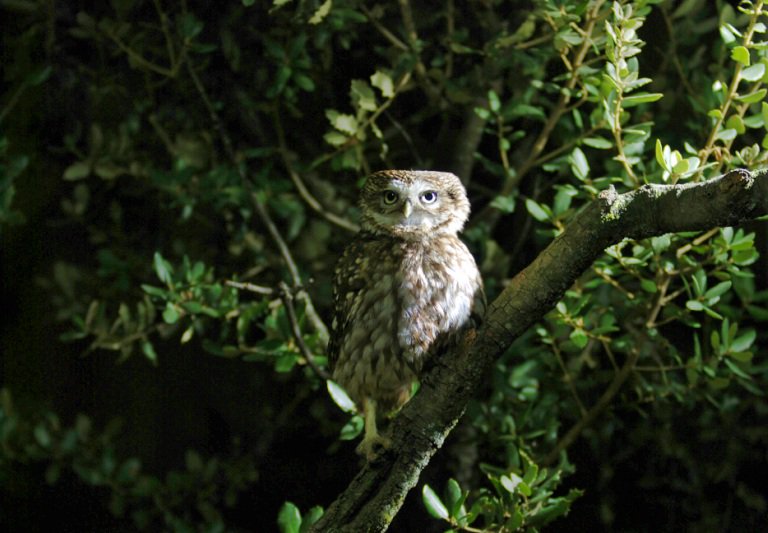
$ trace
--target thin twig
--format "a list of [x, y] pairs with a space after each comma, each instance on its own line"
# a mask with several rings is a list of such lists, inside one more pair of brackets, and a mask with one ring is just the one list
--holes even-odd
[[[729, 109], [738, 93], [738, 88], [741, 78], [743, 67], [741, 62], [736, 62], [732, 79], [729, 85], [720, 109], [720, 113], [711, 129], [704, 148], [698, 152], [701, 160], [699, 166], [700, 169], [696, 176], [699, 180], [703, 174], [703, 171], [709, 158], [715, 149], [715, 145], [720, 128], [726, 119]], [[754, 10], [754, 14], [744, 34], [743, 44], [746, 48], [750, 47], [754, 32], [763, 8], [763, 0], [759, 0]], [[714, 169], [715, 174], [720, 168], [723, 163], [719, 162]]]
[[382, 35], [384, 38], [397, 48], [403, 51], [408, 51], [409, 49], [407, 45], [384, 26], [379, 21], [369, 9], [364, 4], [360, 4], [360, 8], [363, 13], [373, 25]]
[[[189, 74], [207, 110], [229, 158], [237, 171], [244, 188], [249, 192], [257, 214], [277, 247], [290, 274], [293, 286], [296, 291], [303, 286], [301, 277], [297, 266], [288, 247], [269, 213], [267, 208], [258, 191], [256, 191], [246, 174], [243, 165], [239, 163], [230, 138], [203, 85], [188, 58], [185, 62]], [[323, 343], [329, 339], [328, 330], [314, 307], [311, 299], [305, 291], [297, 295], [305, 301], [305, 313]]]
[[416, 60], [414, 68], [417, 78], [422, 85], [428, 97], [432, 100], [436, 99], [440, 95], [431, 82], [427, 74], [427, 70], [421, 58], [418, 41], [419, 39], [409, 0], [399, 0], [402, 20], [408, 39], [409, 48], [413, 53]]
[[264, 295], [274, 295], [275, 291], [273, 288], [268, 287], [254, 284], [246, 282], [238, 282], [230, 280], [226, 280], [225, 285], [232, 287], [239, 290], [244, 290]]
[[290, 177], [302, 198], [313, 210], [332, 223], [351, 232], [358, 232], [360, 228], [357, 224], [326, 210], [307, 188], [300, 176], [291, 163], [282, 122], [279, 115], [279, 111], [276, 108], [273, 113], [274, 123], [277, 134], [279, 151], [283, 162]]
[[300, 328], [293, 303], [294, 296], [287, 284], [284, 282], [280, 282], [279, 287], [279, 295], [283, 303], [290, 326], [293, 337], [300, 351], [307, 363], [320, 378], [326, 381], [330, 379], [330, 375], [316, 363], [313, 355], [304, 341], [302, 333]]
[[592, 407], [578, 422], [576, 422], [556, 445], [554, 449], [541, 461], [541, 465], [549, 465], [554, 463], [559, 457], [561, 452], [573, 444], [585, 428], [592, 424], [603, 411], [603, 410], [609, 406], [612, 400], [620, 390], [625, 381], [633, 372], [640, 353], [639, 349], [633, 349], [629, 354], [624, 364], [607, 388], [596, 403]]
[[573, 376], [568, 369], [562, 356], [562, 354], [556, 342], [553, 342], [551, 346], [563, 373], [564, 379], [570, 389], [571, 393], [579, 408], [579, 410], [582, 416], [586, 416], [587, 411], [579, 396], [578, 392], [575, 385], [575, 381]]

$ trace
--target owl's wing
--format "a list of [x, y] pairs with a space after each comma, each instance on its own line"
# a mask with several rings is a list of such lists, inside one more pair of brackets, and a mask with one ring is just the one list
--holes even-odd
[[337, 263], [334, 273], [333, 292], [334, 300], [332, 324], [327, 352], [329, 368], [333, 370], [338, 359], [341, 343], [352, 325], [354, 313], [354, 307], [360, 293], [368, 284], [371, 277], [367, 249], [370, 239], [365, 233], [361, 233], [355, 240], [348, 245]]

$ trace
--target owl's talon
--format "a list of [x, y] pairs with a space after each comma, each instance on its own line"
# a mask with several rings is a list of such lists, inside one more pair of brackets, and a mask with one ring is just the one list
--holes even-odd
[[391, 448], [392, 442], [390, 438], [382, 435], [377, 434], [375, 435], [366, 435], [357, 447], [356, 450], [357, 454], [361, 455], [369, 462], [373, 462]]

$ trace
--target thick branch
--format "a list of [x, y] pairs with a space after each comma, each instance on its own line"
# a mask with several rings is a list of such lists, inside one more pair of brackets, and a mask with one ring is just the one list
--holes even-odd
[[420, 391], [403, 409], [393, 423], [392, 432], [393, 444], [389, 453], [376, 462], [365, 466], [314, 527], [314, 531], [342, 531], [357, 532], [385, 530], [398, 511], [408, 491], [416, 485], [419, 475], [463, 413], [467, 403], [496, 359], [509, 347], [511, 343], [550, 310], [579, 276], [602, 254], [605, 248], [626, 238], [638, 239], [673, 232], [707, 230], [715, 227], [733, 225], [768, 214], [768, 172], [752, 173], [745, 170], [737, 170], [705, 182], [683, 185], [646, 185], [632, 192], [619, 195], [612, 189], [605, 191], [573, 219], [566, 230], [551, 243], [530, 265], [516, 276], [502, 293], [489, 307], [483, 327], [479, 331], [468, 334], [463, 344], [440, 358], [423, 378]]

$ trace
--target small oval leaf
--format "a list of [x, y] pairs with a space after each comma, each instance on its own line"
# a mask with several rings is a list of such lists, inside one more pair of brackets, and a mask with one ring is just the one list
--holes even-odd
[[422, 493], [424, 504], [429, 514], [436, 518], [447, 520], [449, 516], [448, 510], [439, 497], [429, 485], [425, 484]]

